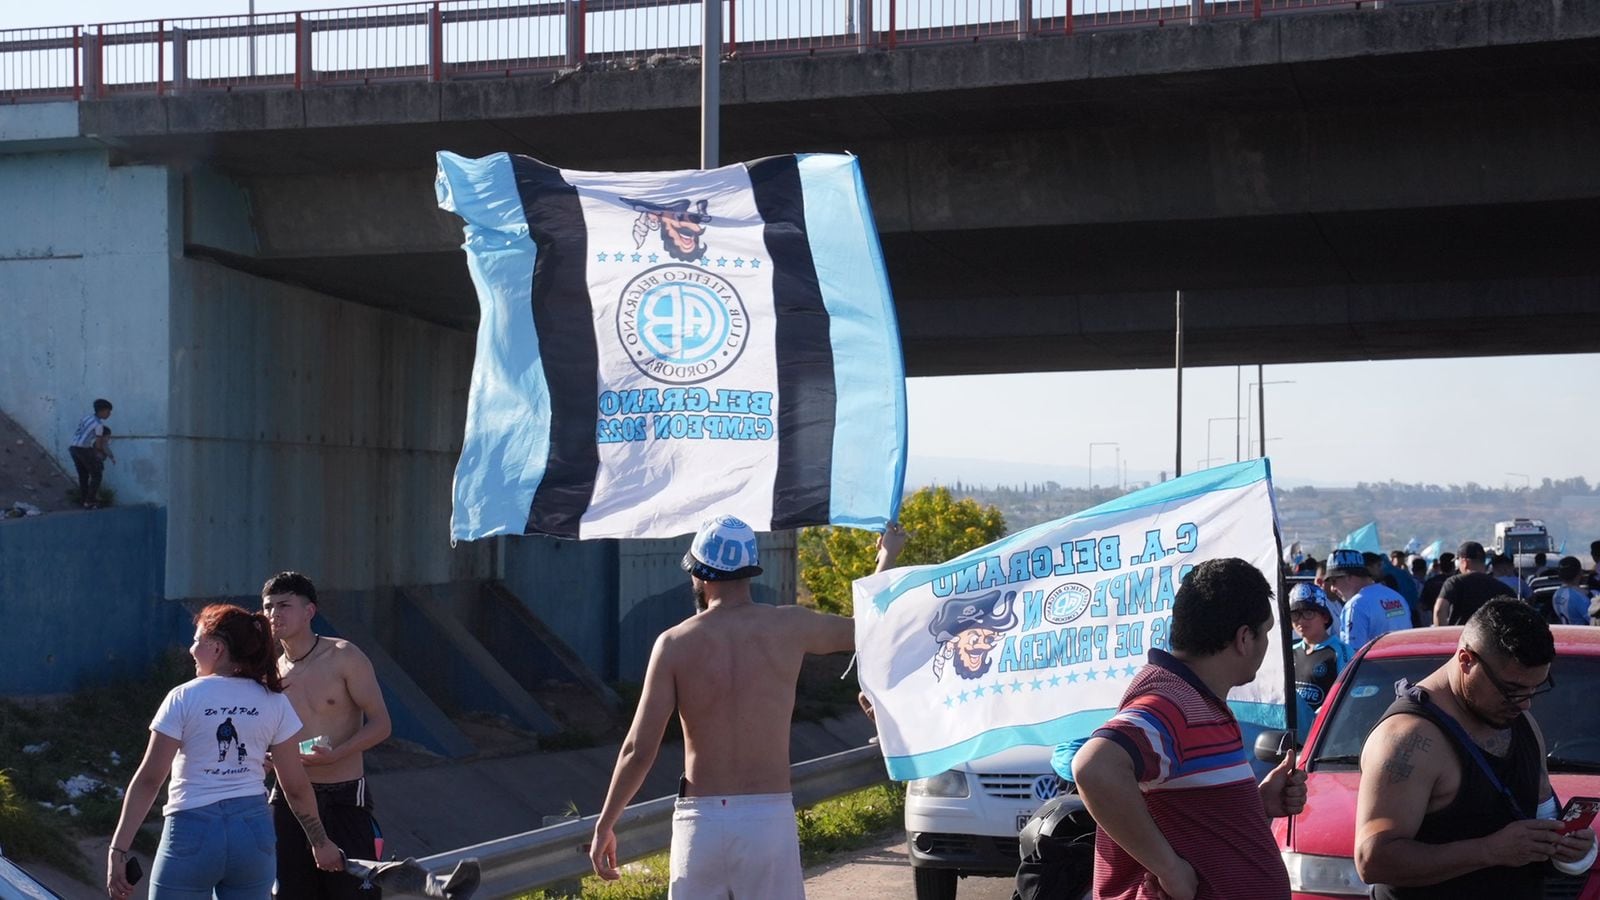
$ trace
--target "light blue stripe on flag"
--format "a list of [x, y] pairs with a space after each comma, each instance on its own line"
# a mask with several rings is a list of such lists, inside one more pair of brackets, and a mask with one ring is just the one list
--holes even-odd
[[913, 755], [884, 757], [890, 779], [907, 780], [933, 776], [969, 760], [977, 759], [1017, 746], [1033, 745], [1051, 747], [1092, 733], [1115, 714], [1116, 709], [1097, 709], [1079, 711], [1037, 724], [997, 728], [941, 749]]
[[991, 556], [1009, 557], [1011, 553], [1032, 548], [1037, 541], [1037, 536], [1057, 529], [1065, 523], [1121, 514], [1180, 501], [1216, 491], [1242, 488], [1270, 478], [1269, 460], [1262, 458], [1204, 470], [1134, 492], [1072, 515], [1040, 524], [964, 554], [939, 566], [921, 567], [892, 582], [890, 588], [874, 596], [872, 600], [880, 611], [886, 610], [893, 601], [906, 592], [962, 570], [976, 561]]
[[536, 248], [528, 230], [509, 156], [503, 152], [476, 160], [440, 151], [436, 187], [440, 207], [464, 218], [468, 267], [480, 301], [481, 316], [462, 453], [457, 467], [451, 531], [454, 539], [472, 539], [503, 533], [522, 533], [502, 523], [524, 523], [545, 470], [549, 449], [550, 398], [533, 321], [531, 294]]
[[[830, 524], [882, 530], [886, 523], [882, 510], [897, 516], [904, 476], [906, 437], [906, 406], [901, 349], [886, 271], [857, 158], [835, 154], [798, 155], [807, 230], [823, 302], [828, 312], [836, 391], [836, 420], [834, 429], [830, 503]], [[886, 460], [897, 467], [892, 481], [883, 477]]]

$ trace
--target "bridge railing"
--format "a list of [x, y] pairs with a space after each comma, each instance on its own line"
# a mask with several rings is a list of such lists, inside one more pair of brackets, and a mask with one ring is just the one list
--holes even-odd
[[[216, 91], [492, 77], [563, 70], [583, 65], [634, 67], [698, 58], [703, 9], [699, 0], [426, 0], [417, 2], [276, 13], [154, 20], [0, 31], [0, 103]], [[903, 45], [1036, 37], [1094, 28], [1161, 26], [1332, 8], [1376, 8], [1385, 0], [722, 0], [724, 50], [734, 54], [805, 54], [891, 50]]]

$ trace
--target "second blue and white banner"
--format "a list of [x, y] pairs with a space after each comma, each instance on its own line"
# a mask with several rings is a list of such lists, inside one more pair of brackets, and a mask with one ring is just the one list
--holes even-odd
[[[1010, 536], [944, 564], [891, 570], [854, 582], [859, 681], [875, 707], [880, 740], [890, 776], [902, 780], [935, 775], [958, 764], [1019, 745], [1053, 745], [1089, 734], [1114, 712], [1127, 685], [1152, 649], [1168, 647], [1174, 597], [1185, 573], [1209, 558], [1239, 557], [1251, 562], [1276, 586], [1278, 559], [1274, 503], [1267, 461], [1256, 460], [1195, 473]], [[1242, 722], [1270, 728], [1284, 726], [1285, 684], [1281, 627], [1273, 627], [1267, 655], [1254, 683], [1233, 690], [1228, 701]]]

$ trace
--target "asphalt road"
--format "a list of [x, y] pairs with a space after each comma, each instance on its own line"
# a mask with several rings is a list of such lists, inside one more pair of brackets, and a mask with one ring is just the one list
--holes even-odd
[[[907, 859], [904, 837], [902, 833], [871, 847], [827, 863], [807, 872], [806, 893], [808, 900], [861, 900], [868, 898], [891, 900], [914, 900], [911, 869]], [[1011, 878], [984, 878], [974, 877], [961, 880], [957, 893], [959, 900], [1010, 900], [1014, 884]]]

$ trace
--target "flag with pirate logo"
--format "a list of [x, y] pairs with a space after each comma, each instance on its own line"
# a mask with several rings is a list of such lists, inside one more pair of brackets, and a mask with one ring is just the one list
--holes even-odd
[[436, 185], [440, 206], [465, 220], [467, 259], [482, 311], [461, 456], [455, 476], [452, 536], [458, 540], [527, 532], [578, 538], [665, 537], [694, 531], [709, 512], [731, 514], [762, 531], [829, 523], [881, 529], [899, 507], [906, 444], [903, 367], [887, 277], [857, 160], [844, 154], [788, 155], [705, 171], [615, 173], [563, 170], [526, 157], [499, 154], [475, 160], [440, 152]]
[[[889, 777], [900, 780], [932, 776], [956, 765], [1019, 745], [1055, 746], [1090, 734], [1114, 714], [1124, 690], [1153, 649], [1168, 649], [1175, 595], [1186, 573], [1206, 559], [1241, 557], [1259, 569], [1276, 592], [1278, 557], [1275, 510], [1267, 460], [1254, 460], [1185, 476], [1005, 538], [942, 564], [889, 570], [854, 582], [854, 602], [860, 685], [872, 701]], [[1284, 622], [1275, 620], [1265, 658], [1254, 681], [1231, 692], [1228, 701], [1246, 733], [1285, 726]]]

